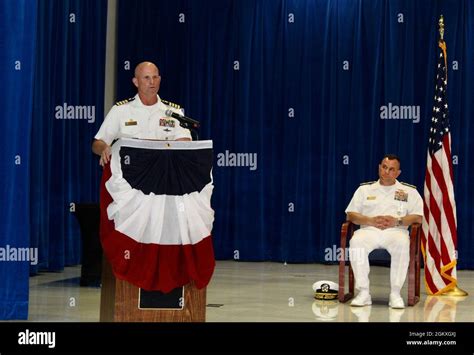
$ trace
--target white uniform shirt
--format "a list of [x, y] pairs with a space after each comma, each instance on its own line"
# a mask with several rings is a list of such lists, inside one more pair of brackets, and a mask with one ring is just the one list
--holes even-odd
[[[423, 216], [423, 201], [420, 195], [416, 189], [410, 186], [403, 184], [396, 180], [396, 184], [389, 186], [382, 186], [379, 181], [369, 184], [361, 185], [356, 191], [345, 212], [355, 212], [370, 217], [381, 215], [389, 215], [397, 218], [413, 214]], [[407, 226], [401, 226], [397, 228], [407, 229]], [[361, 228], [368, 227], [367, 225], [361, 225]]]
[[175, 140], [181, 138], [187, 138], [191, 139], [190, 131], [181, 127], [178, 120], [165, 116], [165, 111], [169, 109], [182, 115], [181, 111], [171, 106], [164, 104], [158, 95], [158, 101], [155, 105], [149, 106], [144, 105], [137, 94], [132, 101], [121, 104], [114, 105], [107, 115], [98, 132], [94, 138], [98, 140], [102, 140], [109, 145], [116, 139], [121, 138], [132, 138], [162, 140]]

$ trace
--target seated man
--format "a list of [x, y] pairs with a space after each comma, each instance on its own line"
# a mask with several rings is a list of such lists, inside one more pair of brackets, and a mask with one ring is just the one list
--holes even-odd
[[390, 273], [391, 291], [389, 299], [389, 306], [393, 308], [404, 308], [404, 302], [400, 295], [400, 291], [404, 283], [409, 263], [409, 234], [407, 228], [413, 223], [421, 223], [423, 212], [423, 200], [414, 186], [399, 182], [397, 178], [400, 174], [400, 160], [396, 155], [386, 154], [379, 165], [379, 181], [363, 183], [356, 191], [346, 210], [347, 220], [361, 226], [354, 234], [350, 241], [350, 261], [354, 272], [355, 286], [359, 292], [352, 302], [350, 306], [362, 306], [371, 305], [371, 297], [369, 291], [369, 265], [368, 256], [371, 251], [378, 248], [386, 249], [391, 254], [391, 266]]

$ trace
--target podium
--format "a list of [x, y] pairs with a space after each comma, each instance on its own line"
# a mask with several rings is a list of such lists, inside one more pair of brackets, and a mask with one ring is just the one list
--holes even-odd
[[[102, 268], [102, 288], [100, 304], [100, 322], [205, 322], [206, 298], [206, 288], [198, 289], [191, 283], [182, 287], [182, 294], [176, 295], [177, 292], [169, 292], [175, 295], [167, 296], [167, 294], [151, 293], [147, 307], [140, 307], [140, 290], [143, 294], [143, 290], [126, 281], [115, 278], [110, 265], [104, 256]], [[160, 308], [150, 308], [152, 307], [162, 307]], [[172, 304], [174, 301], [177, 305]]]
[[102, 267], [102, 284], [100, 308], [100, 321], [107, 322], [205, 322], [206, 287], [212, 275], [215, 265], [211, 234], [214, 215], [210, 202], [213, 187], [212, 174], [212, 141], [184, 142], [143, 141], [132, 139], [120, 139], [113, 145], [111, 162], [104, 169], [101, 186], [101, 214], [100, 237], [104, 252]]

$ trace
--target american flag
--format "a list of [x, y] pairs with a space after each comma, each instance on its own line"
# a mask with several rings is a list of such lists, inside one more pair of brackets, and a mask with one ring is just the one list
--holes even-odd
[[451, 138], [449, 122], [447, 95], [447, 67], [446, 44], [441, 38], [438, 45], [438, 57], [433, 111], [428, 146], [426, 171], [424, 189], [424, 213], [422, 225], [422, 249], [425, 265], [425, 283], [428, 294], [441, 294], [457, 286], [456, 270], [457, 227], [456, 214], [456, 208], [453, 183], [453, 172], [451, 152]]

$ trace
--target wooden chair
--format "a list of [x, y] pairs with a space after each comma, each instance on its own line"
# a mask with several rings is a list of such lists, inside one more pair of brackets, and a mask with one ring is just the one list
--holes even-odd
[[[409, 248], [410, 258], [408, 272], [408, 306], [414, 306], [420, 299], [420, 241], [421, 225], [418, 223], [413, 223], [410, 227], [410, 250]], [[349, 292], [345, 294], [345, 279], [346, 261], [346, 250], [348, 247], [348, 243], [354, 232], [359, 227], [350, 221], [347, 221], [342, 224], [340, 241], [341, 245], [341, 257], [339, 263], [339, 283], [338, 298], [341, 303], [344, 303], [354, 297], [354, 276], [352, 268], [349, 262]]]

